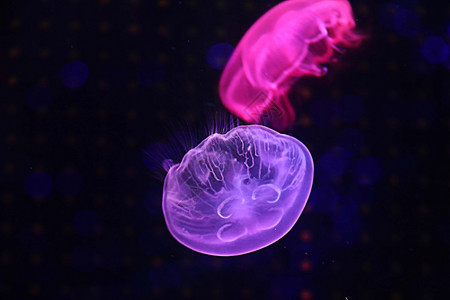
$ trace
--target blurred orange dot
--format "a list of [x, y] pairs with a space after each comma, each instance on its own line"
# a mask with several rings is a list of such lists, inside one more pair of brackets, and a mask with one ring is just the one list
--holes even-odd
[[136, 139], [133, 138], [129, 138], [127, 141], [127, 147], [130, 148], [135, 148], [137, 146], [137, 142]]
[[168, 0], [158, 0], [158, 4], [157, 2], [158, 7], [162, 8], [166, 8], [170, 5], [170, 1]]
[[3, 235], [7, 236], [12, 234], [13, 232], [13, 228], [11, 224], [9, 223], [6, 223], [2, 224], [1, 230]]
[[7, 163], [4, 168], [4, 172], [8, 174], [11, 174], [15, 172], [16, 170], [16, 165], [14, 163], [10, 162], [11, 163]]
[[18, 83], [18, 77], [16, 76], [10, 76], [8, 79], [8, 85], [12, 86], [16, 86]]
[[13, 59], [18, 58], [20, 54], [20, 49], [18, 47], [14, 47], [10, 49], [9, 53], [9, 57]]
[[140, 33], [140, 29], [139, 25], [135, 24], [130, 24], [128, 28], [128, 33], [131, 35], [138, 35]]
[[42, 235], [44, 232], [44, 226], [43, 228], [42, 224], [36, 224], [34, 225], [32, 230], [34, 235]]
[[311, 125], [311, 120], [308, 116], [304, 115], [300, 117], [300, 122], [301, 126], [306, 127], [312, 126]]
[[308, 231], [305, 230], [300, 233], [300, 239], [304, 242], [310, 242], [312, 238], [311, 233]]
[[312, 266], [311, 262], [307, 260], [304, 260], [300, 262], [300, 267], [301, 271], [305, 272], [309, 272], [312, 268]]
[[137, 111], [133, 109], [129, 109], [131, 110], [128, 110], [127, 115], [127, 119], [132, 120], [136, 119], [138, 114], [137, 115]]
[[109, 32], [110, 28], [110, 24], [109, 24], [105, 22], [101, 22], [99, 25], [99, 30], [101, 33], [105, 33]]
[[50, 52], [49, 50], [44, 48], [45, 49], [41, 49], [40, 52], [40, 57], [44, 59], [48, 59], [50, 56]]
[[165, 25], [161, 25], [159, 26], [158, 26], [157, 30], [157, 34], [161, 36], [168, 36], [170, 32], [169, 28]]
[[300, 293], [300, 298], [303, 300], [308, 300], [312, 299], [312, 293], [308, 290], [302, 290]]
[[42, 262], [42, 257], [41, 255], [36, 253], [37, 254], [32, 254], [30, 258], [30, 263], [34, 265], [40, 265]]
[[2, 200], [3, 204], [7, 204], [7, 205], [11, 204], [14, 200], [13, 194], [12, 194], [8, 192], [3, 195]]
[[5, 143], [6, 141], [7, 146], [11, 146], [10, 147], [14, 146], [17, 142], [17, 137], [15, 135], [9, 134], [11, 135], [6, 136]]
[[44, 31], [49, 29], [51, 25], [51, 22], [47, 20], [44, 20], [40, 22], [39, 27], [41, 30], [45, 30]]
[[31, 295], [35, 296], [39, 295], [40, 291], [41, 291], [41, 287], [37, 284], [31, 284], [29, 288], [29, 291]]
[[16, 29], [21, 26], [21, 21], [17, 19], [13, 20], [12, 20], [10, 24], [10, 25], [12, 29]]

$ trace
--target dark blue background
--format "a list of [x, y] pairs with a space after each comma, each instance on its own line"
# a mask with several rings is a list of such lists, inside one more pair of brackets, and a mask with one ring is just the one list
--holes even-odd
[[363, 45], [344, 54], [338, 63], [329, 66], [329, 74], [322, 78], [301, 78], [290, 93], [299, 121], [287, 132], [305, 143], [314, 157], [316, 171], [312, 195], [298, 223], [284, 238], [269, 247], [248, 255], [229, 258], [210, 257], [196, 253], [177, 243], [166, 229], [161, 209], [162, 182], [163, 172], [160, 165], [165, 158], [178, 162], [186, 150], [204, 139], [214, 123], [227, 118], [218, 98], [217, 87], [224, 60], [248, 28], [278, 1], [135, 0], [125, 1], [102, 0], [32, 1], [2, 1], [0, 21], [0, 179], [0, 299], [394, 299], [445, 299], [445, 285], [448, 281], [449, 225], [448, 207], [449, 183], [449, 5], [442, 1], [351, 1], [359, 29], [369, 36]]

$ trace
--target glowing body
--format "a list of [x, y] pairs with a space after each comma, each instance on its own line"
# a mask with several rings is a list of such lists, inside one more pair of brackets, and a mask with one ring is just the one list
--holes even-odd
[[225, 134], [213, 134], [200, 143], [197, 147], [186, 153], [181, 163], [171, 167], [165, 179], [163, 197], [163, 211], [169, 231], [182, 244], [198, 252], [220, 256], [234, 256], [255, 251], [273, 243], [282, 237], [294, 226], [305, 206], [310, 193], [313, 177], [313, 163], [310, 153], [304, 145], [296, 139], [260, 125], [238, 126]]
[[264, 117], [269, 118], [271, 125], [278, 129], [282, 130], [293, 124], [295, 113], [287, 97], [287, 93], [296, 78], [307, 75], [322, 76], [326, 74], [328, 69], [321, 65], [330, 62], [333, 55], [333, 50], [340, 51], [338, 47], [355, 46], [359, 44], [361, 37], [354, 33], [355, 22], [353, 18], [351, 6], [347, 0], [291, 0], [280, 3], [265, 14], [247, 31], [229, 60], [220, 79], [219, 92], [223, 104], [231, 112], [249, 123], [261, 123]]

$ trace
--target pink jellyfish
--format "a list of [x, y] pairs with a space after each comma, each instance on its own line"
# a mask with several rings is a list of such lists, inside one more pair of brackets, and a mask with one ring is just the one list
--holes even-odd
[[215, 133], [206, 138], [196, 147], [187, 152], [180, 164], [173, 165], [169, 170], [164, 182], [163, 199], [163, 211], [167, 226], [173, 237], [188, 248], [201, 253], [219, 256], [233, 256], [252, 252], [270, 245], [285, 235], [295, 224], [303, 211], [310, 193], [313, 179], [313, 161], [308, 149], [298, 140], [290, 136], [282, 134], [261, 125], [237, 126], [224, 135]]
[[352, 8], [347, 0], [291, 0], [280, 3], [265, 14], [249, 29], [241, 40], [226, 66], [220, 80], [219, 91], [222, 102], [229, 111], [249, 123], [263, 123], [270, 122], [275, 129], [283, 130], [292, 125], [295, 118], [295, 113], [287, 97], [288, 91], [298, 77], [312, 75], [319, 77], [327, 74], [327, 68], [322, 65], [331, 62], [334, 51], [340, 52], [341, 47], [357, 46], [362, 37], [354, 32], [355, 22], [352, 13]]

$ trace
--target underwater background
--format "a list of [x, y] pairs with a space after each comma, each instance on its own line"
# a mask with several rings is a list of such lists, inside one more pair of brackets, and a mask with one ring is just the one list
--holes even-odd
[[230, 120], [218, 97], [218, 84], [224, 63], [247, 29], [279, 1], [171, 0], [62, 0], [7, 0], [0, 4], [0, 263], [0, 299], [356, 299], [446, 299], [448, 295], [449, 212], [450, 100], [450, 5], [445, 1], [406, 0], [390, 1], [351, 0], [358, 30], [369, 36], [359, 48], [349, 50], [330, 66], [325, 77], [303, 77], [294, 86], [289, 94], [297, 114], [297, 123], [287, 133], [303, 142], [311, 152], [316, 167], [311, 196], [298, 222], [289, 233], [277, 242], [257, 252], [235, 257], [214, 257], [197, 253], [179, 244], [167, 231], [161, 207], [164, 172], [161, 164], [164, 158], [179, 162], [187, 147], [193, 147], [207, 136], [215, 124], [223, 130]]

